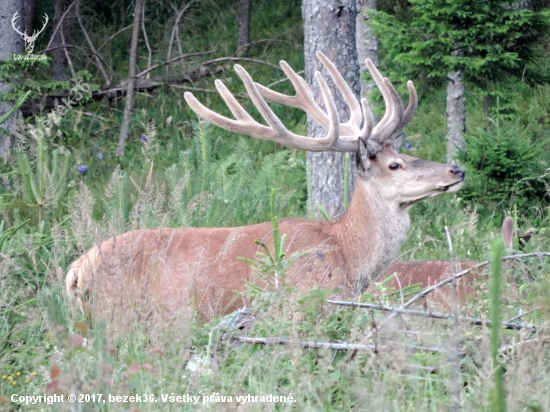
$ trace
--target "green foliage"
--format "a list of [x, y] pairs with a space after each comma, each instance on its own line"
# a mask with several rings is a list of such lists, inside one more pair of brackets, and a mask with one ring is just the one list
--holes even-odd
[[[23, 95], [19, 99], [12, 108], [11, 110], [10, 110], [0, 118], [0, 124], [3, 124], [15, 111], [19, 109], [20, 106], [24, 103], [27, 98], [31, 93], [32, 92], [28, 91]], [[5, 129], [0, 129], [0, 131], [4, 131], [5, 133]]]
[[393, 15], [380, 11], [373, 11], [369, 23], [374, 28], [389, 63], [385, 69], [385, 75], [392, 79], [411, 77], [419, 79], [429, 79], [433, 86], [440, 84], [446, 77], [448, 72], [460, 70], [467, 80], [479, 85], [484, 85], [489, 81], [501, 79], [506, 74], [536, 82], [540, 82], [547, 78], [533, 63], [544, 54], [540, 37], [547, 35], [550, 23], [548, 10], [537, 12], [521, 9], [516, 0], [500, 1], [482, 1], [410, 0], [410, 7]]
[[[34, 97], [40, 97], [46, 95], [67, 92], [74, 86], [73, 81], [69, 80], [62, 81], [52, 80], [50, 73], [51, 71], [51, 60], [15, 60], [11, 59], [0, 63], [0, 81], [8, 83], [13, 87], [7, 93], [3, 93], [0, 97], [0, 101], [9, 101], [29, 96]], [[91, 77], [90, 73], [86, 69], [76, 73], [79, 83], [90, 81]], [[97, 85], [90, 85], [91, 91], [100, 89]]]
[[284, 248], [287, 234], [283, 234], [280, 238], [278, 219], [275, 213], [275, 189], [272, 189], [271, 196], [271, 217], [273, 241], [273, 254], [266, 244], [260, 240], [255, 240], [255, 243], [262, 247], [266, 253], [257, 251], [257, 260], [239, 257], [238, 259], [248, 262], [260, 275], [266, 276], [268, 281], [277, 288], [281, 287], [286, 288], [285, 278], [285, 274], [295, 261], [301, 257], [307, 255], [310, 251], [295, 252], [288, 258], [285, 259], [286, 253]]
[[34, 207], [38, 207], [39, 220], [42, 220], [42, 213], [56, 208], [67, 192], [68, 188], [68, 180], [70, 176], [68, 172], [71, 161], [70, 153], [65, 149], [61, 148], [59, 149], [49, 150], [47, 146], [44, 138], [36, 138], [36, 156], [32, 161], [28, 154], [18, 150], [16, 152], [18, 172], [24, 187], [23, 193], [24, 199]]
[[467, 150], [459, 155], [466, 168], [466, 183], [460, 194], [463, 199], [468, 202], [473, 201], [485, 207], [493, 208], [500, 204], [506, 208], [511, 208], [514, 203], [521, 208], [542, 204], [547, 194], [544, 181], [545, 166], [542, 161], [549, 141], [533, 141], [531, 131], [515, 122], [503, 122], [494, 124], [487, 130], [480, 127], [466, 135]]

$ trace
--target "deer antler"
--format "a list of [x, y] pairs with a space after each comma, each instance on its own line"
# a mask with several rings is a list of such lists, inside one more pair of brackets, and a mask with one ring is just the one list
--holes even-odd
[[27, 36], [25, 31], [25, 33], [19, 31], [19, 26], [15, 26], [17, 18], [18, 18], [19, 11], [15, 11], [17, 12], [13, 15], [11, 23], [12, 23], [12, 26], [15, 31], [22, 36]]
[[[367, 58], [367, 65], [383, 95], [386, 106], [386, 113], [378, 125], [373, 130], [373, 117], [366, 99], [361, 99], [361, 105], [341, 74], [330, 60], [322, 52], [317, 52], [317, 56], [327, 70], [350, 109], [350, 119], [345, 123], [340, 123], [334, 100], [325, 81], [319, 72], [315, 73], [327, 110], [326, 114], [315, 101], [311, 90], [303, 78], [299, 76], [284, 60], [280, 62], [281, 67], [297, 91], [295, 96], [285, 95], [253, 82], [246, 70], [239, 65], [235, 65], [235, 69], [242, 80], [254, 104], [270, 127], [257, 123], [243, 108], [220, 80], [216, 80], [216, 86], [222, 97], [237, 120], [233, 120], [220, 115], [203, 106], [189, 91], [184, 96], [191, 108], [200, 116], [224, 129], [262, 139], [275, 141], [289, 147], [313, 151], [330, 151], [353, 152], [358, 150], [358, 137], [372, 142], [369, 146], [369, 154], [375, 155], [392, 136], [396, 136], [411, 119], [417, 106], [417, 96], [412, 81], [408, 83], [410, 95], [409, 104], [406, 111], [396, 90], [389, 80], [383, 77], [371, 61]], [[329, 132], [323, 139], [297, 135], [287, 130], [266, 103], [263, 97], [274, 102], [302, 109]]]
[[35, 30], [33, 33], [32, 39], [35, 41], [39, 34], [43, 32], [46, 26], [49, 21], [49, 18], [47, 14], [44, 15], [45, 20], [43, 24], [43, 27], [38, 31]]

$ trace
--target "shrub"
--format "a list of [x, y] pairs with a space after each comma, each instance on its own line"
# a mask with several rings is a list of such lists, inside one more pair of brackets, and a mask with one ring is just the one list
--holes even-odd
[[466, 134], [466, 141], [467, 151], [460, 154], [459, 158], [466, 168], [468, 178], [461, 193], [463, 200], [476, 202], [483, 208], [510, 208], [514, 203], [519, 207], [536, 206], [542, 202], [547, 194], [545, 186], [544, 148], [548, 143], [547, 139], [540, 141], [533, 141], [532, 134], [529, 129], [525, 129], [514, 123], [505, 122], [500, 127], [496, 122], [486, 130], [480, 127], [473, 132]]

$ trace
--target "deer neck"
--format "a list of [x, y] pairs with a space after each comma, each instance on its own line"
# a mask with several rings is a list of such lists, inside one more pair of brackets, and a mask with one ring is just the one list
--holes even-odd
[[387, 268], [396, 258], [402, 244], [405, 240], [409, 231], [410, 223], [408, 212], [400, 206], [396, 199], [388, 199], [384, 197], [383, 187], [372, 179], [367, 181], [358, 178], [348, 210], [339, 220], [335, 221], [333, 226], [335, 235], [339, 240], [349, 269], [348, 280], [355, 294], [360, 294], [367, 289], [371, 281], [376, 281], [382, 276]]

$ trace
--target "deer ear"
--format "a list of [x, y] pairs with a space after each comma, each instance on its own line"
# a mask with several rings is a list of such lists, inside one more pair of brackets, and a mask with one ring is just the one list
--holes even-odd
[[357, 173], [363, 178], [368, 178], [368, 173], [370, 169], [370, 162], [368, 154], [367, 146], [367, 142], [365, 142], [360, 136], [358, 139], [358, 150], [355, 157], [356, 159], [356, 163]]
[[514, 219], [508, 216], [504, 219], [502, 227], [502, 234], [505, 247], [509, 249], [513, 249], [513, 242], [514, 224]]
[[404, 134], [402, 131], [393, 141], [393, 147], [395, 152], [398, 153], [399, 153], [402, 145], [402, 142]]

